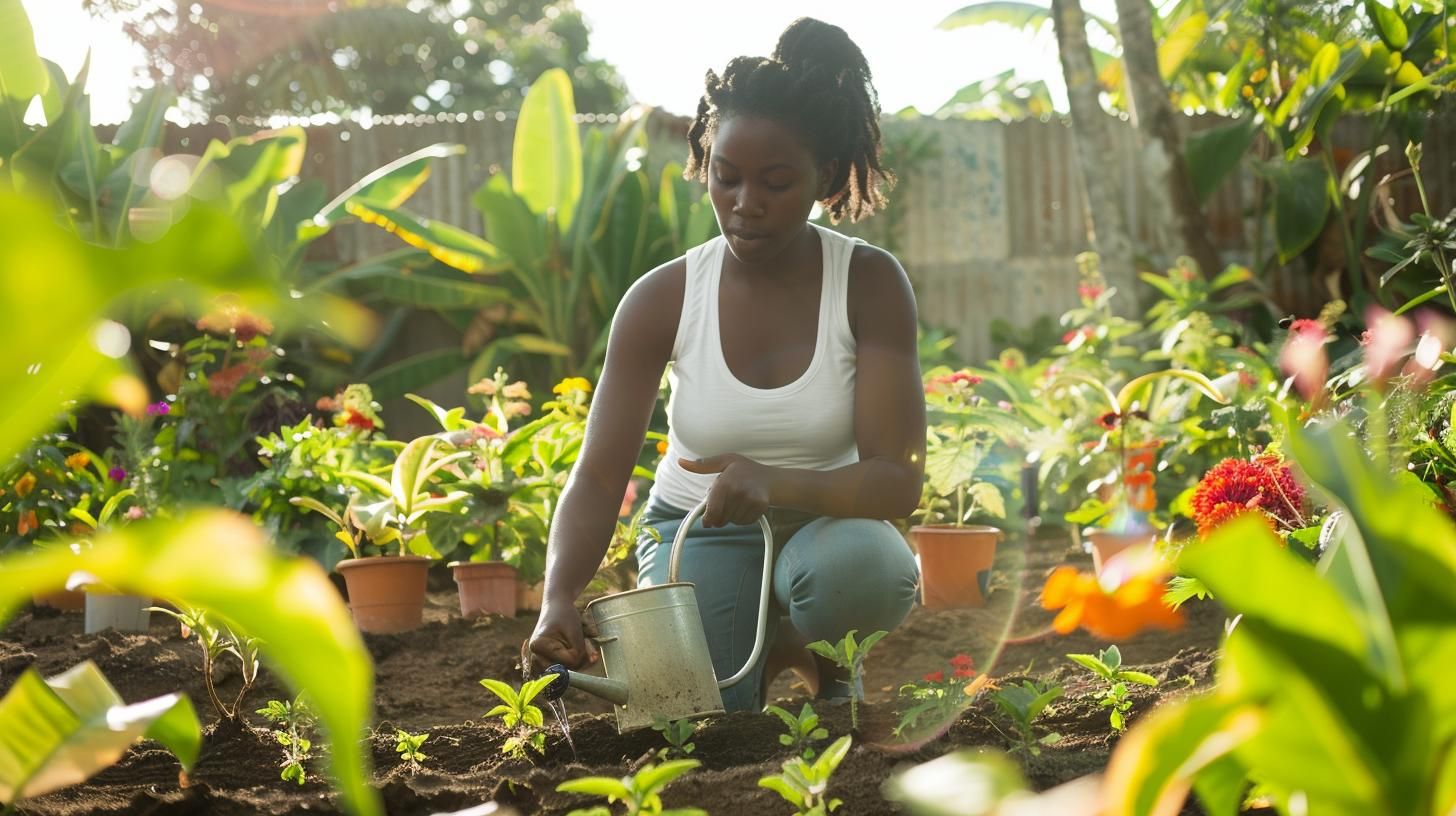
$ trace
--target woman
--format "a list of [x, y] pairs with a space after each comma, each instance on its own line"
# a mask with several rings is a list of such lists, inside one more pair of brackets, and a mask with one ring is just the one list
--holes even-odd
[[563, 492], [550, 534], [543, 608], [529, 646], [536, 662], [578, 666], [591, 660], [574, 603], [599, 566], [656, 400], [662, 371], [671, 362], [668, 449], [658, 468], [644, 520], [659, 536], [643, 535], [638, 548], [639, 586], [665, 583], [672, 541], [685, 514], [706, 498], [706, 511], [685, 542], [680, 579], [693, 582], [716, 673], [725, 678], [740, 668], [752, 649], [764, 554], [758, 518], [767, 513], [775, 531], [774, 597], [780, 620], [767, 661], [723, 694], [727, 710], [759, 709], [766, 687], [781, 668], [795, 667], [820, 697], [845, 697], [852, 691], [802, 647], [806, 642], [896, 627], [912, 607], [918, 578], [912, 554], [888, 520], [908, 516], [921, 496], [925, 433], [923, 393], [917, 359], [915, 302], [907, 276], [890, 253], [809, 223], [811, 207], [820, 202], [833, 221], [869, 215], [884, 204], [880, 187], [893, 179], [880, 164], [879, 104], [863, 54], [840, 28], [805, 17], [786, 28], [772, 58], [734, 58], [721, 77], [710, 71], [690, 137], [689, 175], [706, 181], [722, 235], [643, 276], [619, 304], [579, 460]]

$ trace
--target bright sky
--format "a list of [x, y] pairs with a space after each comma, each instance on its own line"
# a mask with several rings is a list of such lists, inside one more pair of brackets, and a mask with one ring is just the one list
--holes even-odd
[[[694, 112], [706, 69], [721, 70], [730, 58], [741, 54], [768, 55], [780, 31], [797, 16], [813, 16], [842, 26], [867, 54], [884, 110], [891, 112], [912, 105], [930, 114], [961, 87], [1015, 65], [1026, 79], [1046, 79], [1059, 106], [1065, 104], [1051, 31], [1035, 36], [1001, 26], [943, 31], [934, 28], [941, 19], [971, 0], [902, 0], [892, 3], [863, 0], [737, 0], [733, 4], [691, 6], [679, 0], [576, 0], [592, 29], [591, 51], [617, 65], [637, 99], [680, 114]], [[81, 0], [22, 0], [34, 26], [39, 53], [75, 75], [90, 47], [93, 61], [88, 86], [95, 123], [124, 120], [129, 108], [129, 92], [144, 55], [127, 40], [116, 25], [93, 21], [81, 8]], [[1103, 11], [1109, 0], [1083, 0], [1089, 11]]]

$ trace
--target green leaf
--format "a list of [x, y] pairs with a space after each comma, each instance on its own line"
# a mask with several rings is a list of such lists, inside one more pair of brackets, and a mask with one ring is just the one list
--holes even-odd
[[1220, 404], [1227, 404], [1229, 399], [1220, 392], [1217, 386], [1201, 373], [1186, 369], [1164, 369], [1139, 376], [1131, 380], [1120, 389], [1117, 395], [1117, 404], [1120, 414], [1124, 414], [1131, 410], [1133, 402], [1137, 397], [1141, 388], [1161, 379], [1170, 377], [1183, 380], [1190, 383], [1206, 396]]
[[119, 126], [113, 139], [113, 144], [118, 147], [128, 156], [142, 150], [159, 147], [165, 112], [175, 103], [175, 96], [169, 88], [160, 84], [144, 91], [125, 122]]
[[576, 793], [605, 797], [615, 800], [627, 800], [631, 798], [632, 792], [622, 781], [606, 777], [592, 776], [562, 782], [556, 788], [557, 792]]
[[1152, 687], [1159, 685], [1159, 681], [1151, 675], [1142, 672], [1123, 670], [1118, 673], [1118, 678], [1125, 681]]
[[952, 30], [963, 27], [980, 26], [990, 23], [997, 23], [1019, 29], [1037, 29], [1051, 20], [1047, 6], [1030, 3], [1003, 0], [995, 2], [980, 2], [971, 4], [951, 13], [936, 26], [942, 30]]
[[462, 280], [404, 269], [380, 269], [377, 274], [360, 277], [367, 289], [361, 294], [371, 300], [376, 298], [424, 309], [480, 309], [503, 303], [510, 303], [512, 296], [509, 290], [474, 280]]
[[497, 272], [509, 268], [509, 260], [492, 244], [462, 229], [399, 209], [386, 207], [355, 198], [346, 202], [345, 206], [348, 213], [367, 223], [378, 226], [395, 235], [410, 245], [428, 252], [439, 261], [467, 273]]
[[1139, 725], [1122, 738], [1114, 758], [1107, 768], [1104, 808], [1104, 816], [1142, 816], [1153, 813], [1175, 813], [1186, 795], [1186, 785], [1201, 768], [1226, 755], [1253, 736], [1259, 723], [1257, 710], [1232, 704], [1213, 695], [1200, 695], [1160, 706], [1143, 718]]
[[360, 179], [319, 210], [311, 220], [316, 226], [334, 225], [347, 215], [346, 203], [355, 200], [391, 209], [401, 206], [417, 191], [429, 177], [434, 160], [465, 154], [465, 146], [456, 144], [438, 143], [413, 152], [376, 169]]
[[1068, 654], [1065, 656], [1069, 659], [1101, 677], [1110, 678], [1111, 674], [1107, 667], [1095, 656], [1090, 654], [1079, 654]]
[[1365, 7], [1368, 14], [1373, 21], [1381, 39], [1394, 51], [1403, 51], [1409, 42], [1409, 34], [1406, 25], [1399, 12], [1386, 6], [1378, 0], [1366, 0]]
[[512, 187], [535, 213], [542, 214], [554, 210], [556, 222], [564, 232], [570, 228], [582, 191], [582, 154], [571, 83], [564, 69], [554, 68], [546, 71], [533, 83], [522, 104], [517, 122], [512, 155]]
[[1266, 166], [1265, 174], [1274, 188], [1274, 215], [1275, 235], [1280, 262], [1287, 263], [1306, 249], [1315, 239], [1323, 228], [1331, 204], [1328, 193], [1328, 176], [1322, 164], [1317, 159], [1304, 158], [1291, 162]]
[[443, 348], [420, 353], [380, 368], [369, 374], [365, 379], [377, 399], [391, 399], [413, 391], [420, 390], [459, 372], [465, 368], [468, 360], [460, 352], [458, 348]]
[[142, 521], [92, 538], [92, 546], [78, 555], [65, 548], [38, 550], [0, 559], [0, 622], [34, 593], [60, 588], [74, 571], [81, 570], [123, 593], [161, 597], [217, 615], [238, 633], [257, 638], [272, 668], [288, 687], [308, 694], [331, 744], [330, 766], [346, 807], [369, 816], [381, 812], [378, 796], [369, 786], [369, 757], [361, 748], [374, 694], [370, 659], [355, 625], [339, 596], [315, 562], [286, 557], [275, 551], [251, 519], [226, 511], [197, 512], [177, 520]]
[[1188, 137], [1185, 148], [1186, 161], [1195, 192], [1200, 202], [1206, 203], [1210, 197], [1237, 168], [1248, 151], [1259, 129], [1252, 117], [1245, 117], [1226, 125], [1197, 132]]
[[547, 234], [544, 221], [535, 214], [524, 200], [511, 188], [510, 181], [504, 174], [495, 174], [473, 194], [472, 201], [484, 218], [485, 236], [505, 255], [509, 257], [517, 275], [523, 277], [537, 275], [547, 252]]
[[649, 793], [655, 793], [666, 786], [679, 777], [701, 765], [698, 760], [682, 759], [669, 761], [655, 766], [648, 766], [636, 773], [636, 787], [641, 791]]
[[[48, 74], [36, 50], [33, 30], [21, 0], [0, 0], [0, 31], [5, 32], [5, 48], [0, 50], [0, 96], [22, 103], [28, 103], [34, 97], [45, 93], [49, 84]], [[16, 108], [23, 114], [26, 105], [22, 104]]]

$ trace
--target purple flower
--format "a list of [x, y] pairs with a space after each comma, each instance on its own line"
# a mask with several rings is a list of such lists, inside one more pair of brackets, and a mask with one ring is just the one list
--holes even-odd
[[148, 404], [146, 408], [148, 415], [153, 416], [164, 416], [170, 413], [170, 404], [164, 401]]
[[117, 466], [111, 468], [108, 472], [108, 478], [115, 482], [123, 482], [127, 476], [126, 470], [121, 467]]

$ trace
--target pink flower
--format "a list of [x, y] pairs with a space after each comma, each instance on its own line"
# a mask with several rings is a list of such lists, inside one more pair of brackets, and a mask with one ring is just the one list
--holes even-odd
[[1407, 318], [1395, 315], [1378, 306], [1371, 306], [1366, 313], [1367, 330], [1362, 334], [1360, 343], [1364, 348], [1366, 376], [1377, 383], [1382, 383], [1393, 374], [1399, 361], [1404, 357], [1414, 337], [1414, 328]]
[[108, 478], [114, 482], [123, 482], [127, 477], [127, 471], [123, 468], [119, 466], [111, 468], [108, 472]]
[[170, 414], [170, 405], [163, 400], [158, 402], [146, 405], [146, 413], [151, 416], [164, 416]]
[[629, 480], [619, 511], [619, 517], [627, 517], [631, 515], [633, 508], [638, 496], [638, 488], [636, 480]]
[[126, 519], [135, 521], [144, 518], [146, 514], [144, 509], [138, 505], [133, 505], [124, 514]]
[[1286, 375], [1294, 378], [1294, 388], [1305, 401], [1314, 401], [1322, 394], [1329, 367], [1328, 358], [1323, 346], [1331, 339], [1324, 325], [1312, 320], [1296, 320], [1291, 324], [1287, 340], [1279, 355], [1280, 368]]

